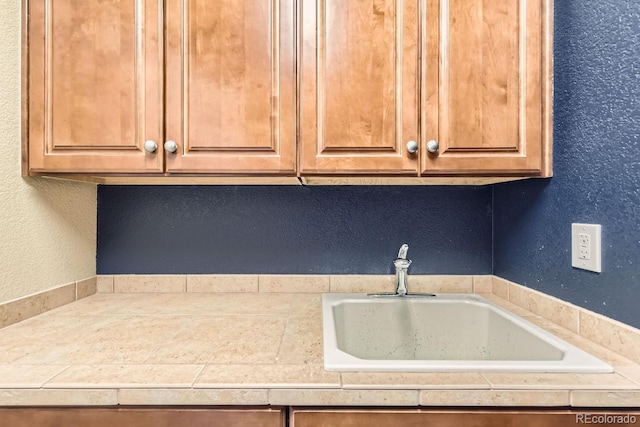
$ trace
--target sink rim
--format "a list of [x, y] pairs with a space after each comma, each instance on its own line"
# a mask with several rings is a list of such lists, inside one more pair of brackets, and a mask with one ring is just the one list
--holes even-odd
[[546, 342], [564, 353], [562, 360], [546, 360], [542, 361], [530, 360], [389, 360], [361, 359], [345, 352], [338, 348], [333, 307], [337, 304], [347, 302], [366, 303], [365, 301], [392, 303], [398, 299], [381, 299], [357, 293], [324, 293], [322, 298], [324, 368], [328, 371], [367, 371], [390, 372], [527, 372], [572, 373], [610, 373], [614, 371], [612, 366], [564, 340], [493, 302], [477, 294], [445, 293], [438, 293], [435, 298], [404, 300], [413, 303], [434, 303], [455, 301], [462, 303], [478, 304], [496, 311], [509, 319], [513, 323]]

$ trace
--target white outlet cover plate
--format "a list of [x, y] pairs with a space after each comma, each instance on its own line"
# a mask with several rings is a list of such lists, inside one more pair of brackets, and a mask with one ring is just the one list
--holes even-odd
[[[572, 266], [578, 268], [599, 273], [602, 271], [601, 264], [601, 225], [595, 224], [572, 223], [572, 231], [571, 235], [572, 249]], [[580, 249], [580, 234], [587, 234], [590, 236], [591, 254], [590, 259], [579, 259]]]

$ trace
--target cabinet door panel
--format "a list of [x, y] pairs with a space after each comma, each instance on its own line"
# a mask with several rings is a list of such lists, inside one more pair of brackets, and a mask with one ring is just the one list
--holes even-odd
[[280, 410], [242, 408], [234, 409], [207, 409], [154, 407], [148, 408], [61, 408], [0, 408], [0, 419], [3, 426], [22, 427], [44, 426], [105, 427], [117, 426], [130, 427], [169, 427], [178, 426], [201, 427], [281, 427], [285, 425], [284, 412]]
[[[584, 421], [587, 416], [593, 420], [598, 419], [600, 426], [630, 426], [636, 424], [625, 420], [634, 421], [638, 416], [638, 411], [607, 411], [588, 409], [575, 409], [571, 410], [555, 409], [528, 409], [514, 410], [506, 407], [501, 409], [470, 409], [466, 410], [428, 409], [405, 410], [381, 409], [293, 409], [291, 417], [291, 427], [367, 427], [371, 426], [382, 427], [508, 427], [516, 426], [521, 427], [560, 427], [589, 423]], [[609, 414], [609, 421], [605, 418]]]
[[543, 141], [542, 105], [542, 0], [431, 0], [427, 2], [423, 85], [423, 141], [438, 140], [440, 148], [434, 155], [423, 150], [423, 173], [512, 173], [534, 174], [540, 171]]
[[167, 106], [166, 117], [167, 139], [177, 141], [179, 149], [176, 153], [167, 153], [167, 172], [252, 173], [295, 173], [295, 106], [294, 17], [293, 0], [168, 0]]
[[161, 111], [161, 56], [159, 52], [159, 39], [162, 33], [157, 2], [111, 0], [98, 2], [63, 0], [43, 0], [29, 3], [29, 162], [31, 171], [68, 172], [156, 172], [162, 170], [162, 157], [157, 153], [148, 153], [143, 148], [145, 140], [149, 139], [160, 142], [162, 126]]
[[371, 0], [343, 1], [339, 0], [317, 0], [301, 2], [301, 111], [301, 173], [417, 173], [417, 156], [406, 153], [405, 142], [417, 139], [417, 99], [418, 83], [417, 64], [418, 7], [416, 1]]

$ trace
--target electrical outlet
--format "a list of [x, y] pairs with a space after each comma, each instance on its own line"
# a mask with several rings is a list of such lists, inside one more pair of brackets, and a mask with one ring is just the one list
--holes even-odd
[[591, 241], [589, 233], [578, 233], [579, 243], [579, 248], [578, 258], [584, 260], [591, 260]]
[[572, 266], [578, 268], [601, 273], [601, 226], [597, 224], [590, 224], [572, 223]]

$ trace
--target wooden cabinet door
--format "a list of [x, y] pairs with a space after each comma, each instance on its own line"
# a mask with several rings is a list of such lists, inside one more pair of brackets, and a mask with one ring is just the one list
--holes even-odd
[[[548, 0], [427, 0], [422, 45], [423, 49], [422, 104], [422, 165], [424, 174], [464, 174], [489, 175], [496, 174], [539, 175], [543, 167], [543, 150], [546, 138], [550, 137], [543, 129], [546, 118], [543, 113], [546, 89], [544, 78], [545, 23], [549, 12]], [[426, 150], [426, 142], [433, 139], [439, 143], [439, 150], [433, 155]]]
[[285, 427], [284, 411], [277, 409], [232, 408], [228, 409], [190, 408], [123, 408], [0, 408], [0, 425], [15, 427], [59, 427], [63, 426], [84, 427], [110, 427], [114, 426], [131, 427], [173, 427], [177, 426], [200, 427]]
[[144, 150], [145, 140], [154, 140], [160, 145], [162, 133], [161, 103], [162, 99], [162, 58], [160, 45], [163, 32], [158, 1], [126, 0], [82, 1], [62, 0], [35, 0], [28, 2], [28, 149], [28, 164], [31, 172], [161, 172], [163, 161], [160, 150], [150, 153]]
[[294, 0], [167, 0], [166, 117], [166, 139], [175, 141], [178, 147], [176, 153], [166, 153], [166, 172], [193, 173], [294, 174], [296, 169], [296, 107]]
[[444, 409], [379, 409], [294, 409], [291, 415], [291, 427], [457, 427], [461, 426], [470, 427], [561, 427], [591, 423], [587, 419], [600, 426], [633, 426], [640, 415], [637, 410], [629, 411], [620, 410], [608, 411], [575, 408], [571, 410], [553, 409], [536, 410], [532, 409], [513, 410], [509, 408], [493, 409], [450, 410]]
[[308, 174], [417, 174], [418, 155], [407, 153], [406, 143], [418, 138], [418, 0], [304, 0], [299, 2], [300, 12], [300, 140], [300, 173]]

